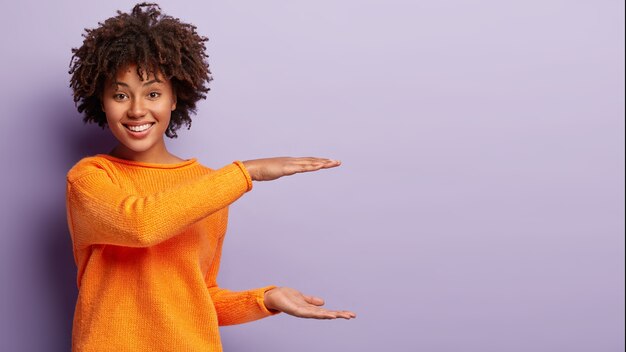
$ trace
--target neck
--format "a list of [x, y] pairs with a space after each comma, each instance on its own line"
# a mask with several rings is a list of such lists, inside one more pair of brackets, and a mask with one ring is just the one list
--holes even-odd
[[122, 144], [118, 144], [117, 146], [112, 149], [109, 153], [109, 155], [122, 159], [136, 161], [140, 162], [155, 163], [166, 163], [170, 162], [174, 159], [173, 155], [168, 152], [164, 144], [160, 146], [156, 146], [148, 150], [142, 151], [137, 151], [131, 150]]

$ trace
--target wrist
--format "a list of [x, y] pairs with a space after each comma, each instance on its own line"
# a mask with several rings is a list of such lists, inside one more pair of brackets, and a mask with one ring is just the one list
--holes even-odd
[[275, 308], [273, 304], [272, 303], [272, 296], [275, 292], [276, 288], [272, 288], [264, 292], [263, 302], [267, 310], [273, 312], [278, 312], [279, 310]]
[[251, 161], [242, 161], [241, 163], [246, 170], [250, 176], [251, 180], [253, 181], [257, 180], [255, 167]]

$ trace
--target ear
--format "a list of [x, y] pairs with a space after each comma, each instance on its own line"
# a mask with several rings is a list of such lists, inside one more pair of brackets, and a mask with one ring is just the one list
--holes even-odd
[[177, 100], [177, 85], [172, 82], [170, 78], [170, 83], [172, 100], [171, 111], [172, 111], [176, 110]]

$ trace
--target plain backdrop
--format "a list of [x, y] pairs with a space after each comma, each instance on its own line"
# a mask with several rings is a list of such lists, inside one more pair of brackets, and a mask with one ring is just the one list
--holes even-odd
[[[261, 183], [232, 206], [219, 283], [236, 291], [271, 284], [293, 287], [325, 298], [330, 308], [355, 310], [357, 320], [318, 321], [297, 319], [283, 314], [260, 321], [221, 329], [225, 351], [268, 351], [589, 352], [624, 351], [624, 2], [615, 0], [393, 1], [160, 1], [164, 12], [196, 25], [200, 33], [210, 38], [207, 49], [214, 78], [208, 98], [200, 104], [191, 130], [181, 129], [177, 140], [167, 140], [170, 151], [183, 158], [195, 157], [214, 169], [236, 160], [283, 155], [332, 157], [343, 161], [341, 168]], [[76, 293], [76, 272], [65, 215], [65, 174], [82, 157], [111, 150], [115, 142], [106, 130], [83, 124], [72, 101], [68, 71], [72, 48], [81, 45], [83, 30], [135, 5], [129, 1], [20, 1], [2, 3], [0, 86], [1, 127], [0, 351], [68, 351]]]

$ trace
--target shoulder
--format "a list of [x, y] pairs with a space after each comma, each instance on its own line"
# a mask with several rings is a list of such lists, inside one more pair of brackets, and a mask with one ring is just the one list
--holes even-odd
[[108, 175], [112, 170], [112, 163], [105, 158], [96, 155], [82, 158], [76, 163], [72, 167], [68, 172], [66, 176], [68, 182], [73, 182], [87, 175], [92, 174], [98, 172], [106, 172]]

